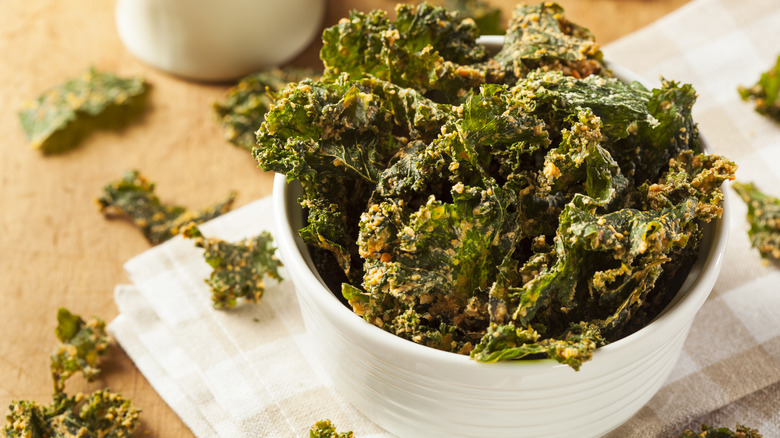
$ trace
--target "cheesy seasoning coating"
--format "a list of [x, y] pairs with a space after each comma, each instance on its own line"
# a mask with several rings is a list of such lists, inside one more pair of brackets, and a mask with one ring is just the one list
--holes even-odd
[[601, 52], [588, 31], [566, 20], [557, 4], [518, 7], [510, 23], [503, 48], [492, 57], [478, 44], [474, 22], [437, 7], [400, 5], [394, 22], [382, 12], [356, 13], [324, 32], [321, 56], [326, 71], [320, 81], [303, 81], [284, 90], [264, 119], [253, 154], [263, 169], [282, 173], [302, 183], [308, 222], [301, 235], [324, 265], [340, 267], [343, 274], [330, 278], [329, 284], [341, 284], [342, 298], [364, 319], [405, 339], [488, 362], [529, 357], [551, 357], [578, 370], [597, 347], [637, 330], [665, 306], [696, 257], [702, 224], [721, 215], [721, 182], [732, 179], [736, 166], [725, 158], [702, 154], [691, 110], [696, 94], [692, 87], [667, 80], [655, 91], [614, 79], [601, 61]]

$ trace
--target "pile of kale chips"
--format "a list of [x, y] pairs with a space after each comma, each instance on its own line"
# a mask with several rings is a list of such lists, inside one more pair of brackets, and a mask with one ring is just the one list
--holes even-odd
[[653, 90], [612, 77], [590, 32], [564, 18], [559, 5], [518, 6], [509, 24], [503, 48], [494, 55], [476, 42], [478, 31], [472, 20], [430, 5], [398, 5], [395, 21], [382, 12], [354, 13], [323, 33], [323, 78], [290, 84], [277, 98], [260, 127], [253, 155], [264, 170], [281, 173], [302, 184], [307, 224], [299, 233], [314, 251], [323, 274], [336, 265], [344, 275], [329, 280], [358, 315], [389, 332], [418, 343], [488, 362], [527, 357], [551, 357], [576, 369], [592, 356], [594, 349], [641, 328], [667, 304], [696, 257], [703, 224], [721, 215], [721, 182], [732, 179], [736, 166], [725, 158], [703, 154], [690, 110], [697, 96], [691, 86], [668, 81]]

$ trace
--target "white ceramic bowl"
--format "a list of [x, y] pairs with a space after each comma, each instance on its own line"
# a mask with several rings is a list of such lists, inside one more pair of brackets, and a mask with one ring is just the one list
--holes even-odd
[[325, 0], [124, 0], [116, 0], [115, 17], [118, 35], [129, 52], [146, 63], [162, 70], [185, 78], [206, 81], [222, 81], [235, 79], [258, 70], [283, 64], [305, 49], [320, 32], [325, 9]]
[[[296, 201], [300, 195], [300, 186], [287, 184], [284, 175], [276, 175], [274, 185], [275, 236], [280, 256], [295, 287], [314, 356], [334, 382], [337, 391], [366, 416], [387, 430], [401, 437], [592, 437], [601, 436], [626, 421], [654, 395], [668, 376], [678, 357], [694, 317], [710, 293], [720, 270], [728, 234], [727, 214], [707, 227], [699, 258], [677, 296], [661, 315], [649, 325], [633, 334], [596, 350], [592, 359], [577, 372], [550, 359], [513, 361], [488, 364], [476, 362], [465, 356], [433, 349], [400, 338], [366, 322], [342, 304], [323, 284], [312, 264], [305, 245], [296, 232], [302, 225], [302, 212]], [[726, 198], [723, 210], [730, 210]]]
[[[365, 415], [387, 430], [401, 437], [595, 437], [603, 435], [628, 420], [660, 389], [676, 362], [694, 317], [712, 290], [721, 267], [728, 233], [727, 214], [707, 226], [699, 257], [676, 297], [652, 323], [633, 334], [596, 350], [592, 359], [576, 371], [551, 359], [511, 361], [488, 364], [474, 361], [465, 356], [429, 348], [395, 336], [365, 321], [339, 302], [320, 279], [297, 232], [302, 226], [302, 210], [296, 202], [301, 193], [299, 185], [286, 183], [285, 175], [277, 175], [274, 184], [275, 235], [279, 254], [295, 287], [315, 358], [333, 381], [338, 392]], [[624, 80], [634, 79], [632, 73], [610, 66]], [[729, 212], [728, 201], [724, 199], [724, 210]]]

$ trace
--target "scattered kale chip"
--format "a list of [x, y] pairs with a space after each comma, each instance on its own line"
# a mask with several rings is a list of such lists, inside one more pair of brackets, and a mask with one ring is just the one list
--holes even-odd
[[695, 432], [687, 428], [678, 438], [762, 438], [762, 436], [758, 430], [741, 425], [737, 425], [734, 431], [725, 427], [717, 428], [703, 424], [701, 427], [701, 432]]
[[394, 22], [381, 12], [356, 13], [325, 32], [322, 56], [326, 74], [318, 81], [304, 80], [283, 90], [258, 131], [253, 155], [264, 170], [278, 172], [302, 183], [307, 225], [299, 232], [306, 243], [331, 259], [320, 266], [341, 266], [341, 294], [356, 313], [373, 324], [410, 341], [486, 361], [549, 357], [578, 369], [597, 348], [640, 329], [666, 306], [697, 256], [703, 225], [722, 215], [722, 182], [733, 179], [736, 166], [728, 159], [703, 152], [691, 110], [697, 92], [689, 85], [663, 80], [658, 90], [619, 81], [605, 68], [597, 45], [588, 31], [566, 20], [557, 4], [517, 7], [508, 29], [504, 48], [492, 57], [476, 46], [474, 23], [437, 7], [400, 5]]
[[61, 343], [52, 355], [51, 360], [51, 370], [56, 392], [63, 392], [66, 379], [80, 370], [86, 380], [91, 381], [101, 372], [98, 366], [99, 358], [106, 353], [109, 343], [109, 337], [105, 330], [105, 322], [96, 318], [85, 321], [78, 316], [71, 313], [66, 308], [60, 308], [57, 315], [58, 323], [56, 334]]
[[748, 233], [752, 246], [758, 249], [762, 257], [769, 259], [780, 260], [780, 199], [767, 195], [761, 191], [752, 183], [744, 183], [734, 182], [733, 187], [748, 207], [747, 220], [750, 226]]
[[228, 212], [235, 198], [235, 193], [231, 193], [222, 201], [206, 209], [199, 211], [193, 211], [181, 206], [171, 206], [163, 204], [154, 193], [154, 183], [150, 182], [136, 170], [132, 170], [125, 173], [123, 178], [104, 187], [103, 195], [97, 199], [100, 212], [107, 218], [125, 218], [131, 221], [139, 228], [150, 243], [154, 245], [161, 243], [180, 233], [181, 229], [189, 223], [202, 223]]
[[744, 101], [752, 101], [757, 112], [780, 122], [780, 54], [778, 56], [776, 64], [766, 72], [762, 73], [757, 83], [749, 87], [739, 86], [737, 90]]
[[104, 322], [96, 317], [86, 321], [61, 307], [57, 316], [59, 322], [55, 332], [61, 343], [51, 355], [51, 368], [54, 385], [53, 401], [49, 406], [43, 406], [33, 401], [20, 400], [10, 403], [3, 432], [8, 438], [46, 438], [50, 437], [75, 438], [125, 438], [131, 436], [140, 424], [139, 416], [140, 412], [131, 401], [107, 389], [97, 390], [87, 396], [80, 393], [69, 397], [64, 391], [65, 381], [79, 370], [89, 382], [100, 372], [98, 359], [107, 352], [109, 341]]
[[203, 254], [206, 262], [214, 269], [206, 282], [211, 288], [213, 305], [218, 308], [231, 308], [236, 306], [238, 297], [253, 302], [258, 302], [264, 292], [265, 286], [264, 280], [265, 276], [281, 280], [278, 270], [281, 263], [274, 254], [273, 239], [270, 233], [265, 231], [252, 238], [247, 238], [235, 243], [229, 242], [213, 237], [204, 237], [195, 224], [190, 224], [181, 231], [186, 238], [194, 239], [196, 246], [205, 250]]
[[76, 147], [83, 138], [93, 131], [99, 129], [119, 129], [140, 116], [145, 108], [148, 86], [142, 78], [121, 78], [111, 73], [101, 72], [91, 68], [77, 77], [48, 90], [35, 100], [31, 101], [20, 111], [19, 115], [22, 127], [32, 147], [40, 150], [45, 154], [61, 153]]
[[310, 438], [353, 438], [354, 436], [353, 431], [337, 433], [336, 427], [328, 420], [321, 420], [316, 423], [310, 430], [309, 435]]

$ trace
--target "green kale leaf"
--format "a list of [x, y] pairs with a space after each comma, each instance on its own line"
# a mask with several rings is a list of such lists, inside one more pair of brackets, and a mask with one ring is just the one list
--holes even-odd
[[750, 226], [748, 233], [752, 246], [758, 249], [762, 257], [769, 259], [780, 260], [780, 199], [766, 194], [760, 190], [752, 183], [744, 183], [734, 182], [733, 187], [748, 207], [747, 220]]
[[637, 186], [648, 181], [655, 181], [667, 166], [669, 160], [685, 150], [690, 150], [696, 153], [702, 152], [697, 126], [692, 117], [692, 109], [697, 97], [696, 92], [690, 84], [681, 85], [673, 81], [662, 80], [662, 88], [653, 90], [647, 108], [651, 115], [658, 122], [654, 124], [639, 124], [629, 137], [617, 145], [621, 148], [615, 150], [613, 154], [621, 164], [633, 167], [634, 177]]
[[206, 261], [213, 269], [209, 278], [204, 281], [211, 287], [213, 305], [217, 308], [231, 308], [236, 306], [238, 297], [248, 301], [258, 302], [264, 292], [265, 286], [264, 277], [268, 276], [277, 280], [282, 280], [277, 270], [281, 263], [274, 254], [273, 239], [269, 232], [264, 231], [256, 236], [233, 243], [213, 237], [205, 237], [193, 222], [182, 229], [182, 235], [195, 241], [195, 246], [204, 249], [204, 257]]
[[4, 430], [6, 437], [20, 438], [24, 437], [37, 438], [57, 437], [62, 438], [125, 438], [131, 436], [140, 425], [139, 415], [140, 411], [136, 409], [131, 401], [107, 390], [98, 390], [85, 397], [81, 394], [71, 397], [63, 396], [53, 402], [50, 406], [44, 407], [32, 401], [17, 401], [11, 403]]
[[145, 108], [148, 86], [142, 78], [121, 78], [111, 73], [104, 73], [91, 68], [76, 77], [48, 90], [35, 100], [28, 102], [19, 114], [22, 127], [32, 147], [40, 150], [45, 154], [61, 153], [74, 148], [91, 132], [98, 129], [120, 129], [142, 114]]
[[290, 68], [280, 69], [276, 68], [263, 71], [249, 75], [243, 78], [233, 87], [229, 89], [223, 101], [214, 103], [213, 108], [215, 115], [221, 125], [226, 140], [235, 145], [251, 151], [256, 143], [256, 132], [263, 120], [265, 115], [280, 93], [289, 83], [298, 82], [304, 79], [319, 76], [312, 70]]
[[485, 49], [476, 43], [478, 32], [476, 25], [472, 19], [463, 19], [455, 12], [423, 3], [417, 6], [399, 4], [396, 9], [397, 20], [390, 20], [385, 11], [377, 10], [368, 13], [352, 12], [349, 18], [342, 19], [337, 25], [325, 30], [323, 34], [323, 45], [320, 55], [325, 68], [324, 76], [333, 78], [347, 72], [352, 79], [359, 79], [370, 75], [406, 87], [414, 88], [422, 91], [437, 90], [449, 93], [462, 93], [484, 82], [484, 73], [466, 66], [486, 59]]
[[767, 71], [762, 73], [758, 81], [752, 87], [746, 87], [742, 86], [738, 87], [738, 92], [744, 101], [753, 101], [756, 111], [761, 114], [780, 122], [780, 56], [779, 54], [775, 65]]
[[529, 356], [536, 357], [549, 357], [576, 370], [585, 362], [591, 359], [597, 346], [601, 345], [605, 342], [600, 335], [599, 327], [585, 323], [573, 324], [563, 335], [556, 339], [540, 339], [540, 335], [533, 329], [519, 329], [511, 323], [504, 325], [491, 324], [486, 333], [482, 343], [478, 344], [471, 354], [472, 358], [482, 362], [495, 362], [500, 360], [517, 359]]
[[80, 370], [86, 380], [91, 381], [101, 372], [98, 366], [99, 357], [106, 353], [109, 343], [109, 337], [105, 330], [105, 322], [96, 318], [85, 321], [78, 316], [71, 313], [66, 308], [60, 308], [57, 315], [58, 323], [56, 334], [61, 343], [51, 357], [51, 370], [56, 393], [64, 391], [65, 381], [73, 374]]
[[54, 385], [54, 394], [52, 403], [46, 407], [28, 400], [13, 401], [10, 405], [3, 431], [6, 437], [21, 438], [48, 438], [52, 437], [71, 438], [125, 438], [131, 436], [140, 425], [139, 412], [132, 402], [107, 389], [97, 390], [86, 396], [80, 393], [69, 397], [64, 391], [65, 381], [79, 369], [89, 382], [100, 372], [99, 358], [107, 352], [109, 341], [104, 322], [96, 317], [87, 321], [63, 308], [59, 308], [56, 334], [61, 343], [51, 356], [51, 372]]
[[235, 193], [229, 194], [226, 199], [206, 209], [199, 211], [193, 211], [180, 206], [171, 206], [163, 204], [154, 193], [154, 184], [150, 182], [136, 170], [126, 172], [122, 179], [105, 186], [103, 194], [97, 201], [100, 210], [106, 218], [125, 218], [131, 221], [139, 228], [150, 243], [155, 245], [165, 241], [178, 234], [182, 227], [190, 223], [201, 223], [222, 215], [230, 209], [235, 198]]

